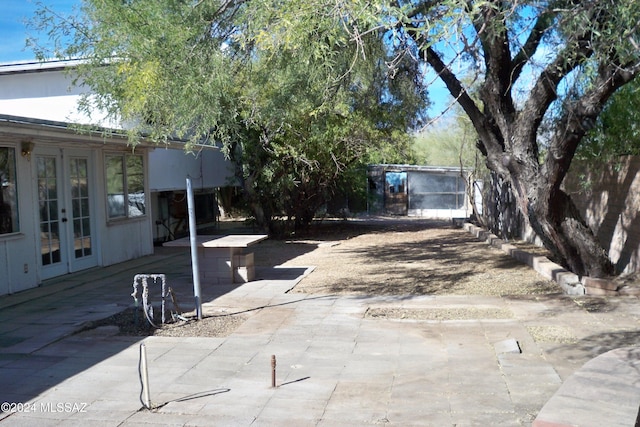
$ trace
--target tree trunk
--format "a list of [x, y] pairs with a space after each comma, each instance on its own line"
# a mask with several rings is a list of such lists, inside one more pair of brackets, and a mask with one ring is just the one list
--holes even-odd
[[244, 160], [242, 150], [240, 146], [233, 146], [230, 152], [230, 159], [233, 163], [234, 167], [234, 176], [241, 185], [243, 190], [242, 194], [245, 203], [254, 217], [256, 228], [263, 231], [271, 231], [272, 220], [270, 213], [266, 212], [261, 202], [255, 187], [256, 172], [251, 173], [246, 177], [243, 166]]
[[[482, 81], [477, 92], [478, 103], [450, 66], [456, 61], [446, 62], [424, 31], [413, 33], [425, 60], [438, 75], [469, 118], [478, 134], [478, 147], [486, 159], [488, 168], [510, 183], [520, 212], [549, 249], [566, 268], [581, 276], [604, 277], [614, 273], [614, 268], [605, 251], [584, 221], [570, 198], [560, 187], [581, 141], [593, 126], [606, 102], [614, 92], [640, 74], [640, 61], [611, 45], [594, 43], [601, 35], [600, 30], [608, 27], [610, 15], [596, 2], [568, 2], [595, 23], [565, 38], [564, 43], [555, 45], [556, 51], [530, 83], [527, 96], [516, 101], [512, 92], [527, 65], [544, 42], [544, 35], [555, 33], [556, 14], [564, 14], [560, 9], [549, 10], [537, 16], [533, 28], [525, 43], [512, 52], [511, 30], [508, 26], [512, 2], [489, 1], [468, 10], [478, 37], [477, 50], [467, 48], [466, 53], [482, 52], [475, 59], [483, 62]], [[548, 111], [553, 111], [550, 126], [543, 133], [541, 127]], [[562, 88], [563, 82], [574, 80], [579, 83], [572, 89]], [[416, 16], [424, 11], [417, 7]], [[557, 109], [552, 104], [560, 100]], [[539, 146], [538, 138], [545, 141]]]
[[607, 254], [593, 233], [585, 223], [570, 197], [560, 190], [555, 196], [547, 198], [548, 203], [539, 203], [535, 206], [531, 206], [531, 212], [538, 212], [530, 218], [531, 224], [541, 238], [550, 240], [546, 247], [555, 249], [557, 254], [564, 260], [568, 269], [581, 276], [602, 277], [611, 276], [614, 272], [614, 267]]
[[600, 278], [614, 275], [614, 267], [606, 252], [596, 237], [583, 219], [581, 214], [571, 199], [569, 195], [559, 188], [559, 183], [550, 183], [547, 178], [520, 170], [514, 171], [512, 178], [519, 176], [525, 176], [529, 178], [518, 180], [514, 187], [518, 189], [518, 194], [516, 198], [519, 208], [527, 219], [533, 230], [543, 241], [544, 245], [565, 268], [580, 276], [587, 276]]

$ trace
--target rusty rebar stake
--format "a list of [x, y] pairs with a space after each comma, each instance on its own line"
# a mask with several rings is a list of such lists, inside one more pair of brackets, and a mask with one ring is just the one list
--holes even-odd
[[272, 378], [271, 384], [272, 388], [275, 388], [276, 386], [276, 356], [272, 354], [271, 358]]

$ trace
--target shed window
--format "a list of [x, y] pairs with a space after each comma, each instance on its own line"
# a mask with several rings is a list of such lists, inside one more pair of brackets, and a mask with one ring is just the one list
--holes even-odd
[[0, 147], [0, 183], [1, 187], [0, 196], [0, 234], [7, 234], [19, 231], [18, 220], [18, 212], [16, 183], [15, 148], [6, 147]]
[[146, 204], [144, 188], [144, 170], [143, 157], [140, 155], [126, 154], [108, 154], [105, 161], [107, 188], [108, 219], [111, 219], [139, 217], [145, 215], [146, 209]]
[[411, 175], [410, 196], [410, 208], [425, 209], [464, 209], [466, 197], [466, 181], [458, 175], [431, 173], [414, 173]]

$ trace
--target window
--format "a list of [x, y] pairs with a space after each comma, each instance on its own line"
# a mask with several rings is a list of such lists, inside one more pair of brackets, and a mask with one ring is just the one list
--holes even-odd
[[139, 155], [125, 154], [108, 154], [106, 158], [107, 202], [108, 212], [108, 218], [110, 219], [139, 217], [145, 215], [146, 210], [145, 205], [143, 156]]
[[1, 187], [0, 196], [0, 234], [6, 234], [19, 231], [18, 220], [18, 212], [16, 186], [15, 149], [7, 147], [0, 147], [0, 183]]
[[430, 173], [413, 173], [411, 181], [410, 192], [411, 208], [428, 209], [464, 209], [466, 197], [466, 181], [458, 175], [448, 174]]

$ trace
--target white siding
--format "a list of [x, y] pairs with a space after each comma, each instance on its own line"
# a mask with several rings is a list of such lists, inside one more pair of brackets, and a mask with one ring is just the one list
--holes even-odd
[[186, 190], [186, 178], [191, 177], [194, 189], [201, 189], [221, 187], [230, 185], [233, 174], [231, 163], [225, 160], [224, 156], [218, 149], [206, 148], [195, 154], [186, 153], [182, 150], [158, 148], [149, 153], [149, 179], [151, 192], [178, 190]]
[[[0, 295], [18, 292], [36, 286], [38, 282], [37, 275], [37, 261], [35, 258], [35, 254], [32, 249], [33, 245], [28, 236], [23, 234], [16, 235], [18, 236], [4, 237], [0, 238]], [[27, 268], [25, 273], [25, 264]]]
[[103, 116], [99, 114], [91, 118], [79, 113], [77, 109], [78, 102], [82, 94], [87, 92], [87, 88], [72, 86], [73, 77], [66, 70], [49, 70], [45, 72], [35, 72], [0, 75], [0, 114], [4, 114], [43, 120], [72, 123], [91, 124], [106, 127], [116, 127], [117, 124], [105, 120]]
[[150, 211], [146, 217], [140, 219], [109, 223], [105, 228], [105, 232], [101, 241], [103, 266], [106, 266], [148, 255], [153, 254], [153, 238], [151, 232], [151, 224], [149, 219]]
[[98, 208], [101, 218], [99, 225], [101, 239], [99, 244], [102, 256], [102, 266], [106, 266], [152, 254], [153, 250], [152, 220], [153, 214], [150, 194], [148, 189], [149, 183], [149, 164], [148, 155], [144, 157], [146, 179], [145, 198], [145, 216], [139, 218], [111, 221], [107, 221], [106, 190], [104, 166], [104, 153], [101, 153], [97, 163], [98, 167], [99, 187], [101, 196], [98, 200]]

